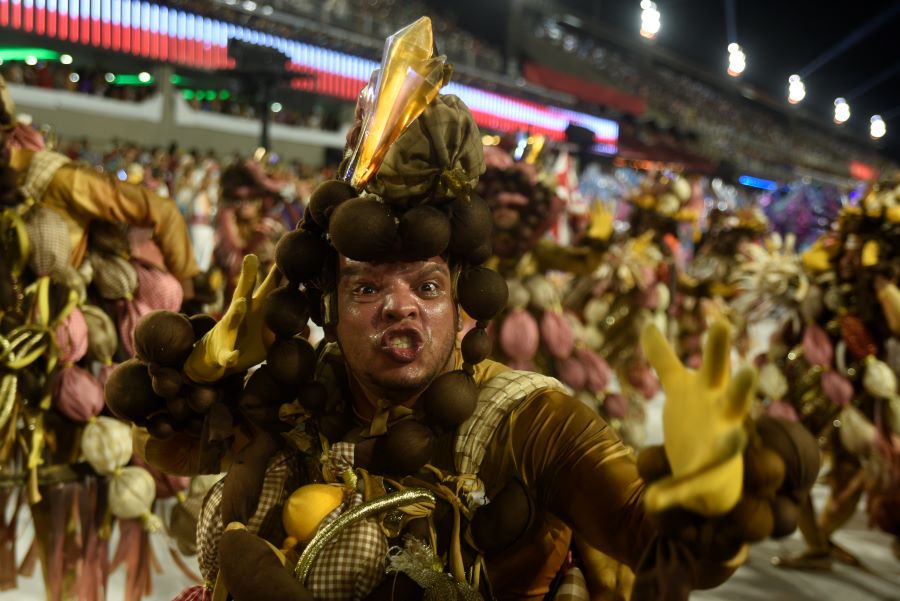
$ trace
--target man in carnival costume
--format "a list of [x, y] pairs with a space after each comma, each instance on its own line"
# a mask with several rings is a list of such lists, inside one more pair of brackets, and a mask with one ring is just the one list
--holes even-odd
[[[177, 474], [228, 469], [228, 475], [208, 495], [198, 528], [199, 563], [207, 584], [184, 592], [179, 599], [226, 598], [250, 600], [403, 598], [452, 599], [543, 599], [550, 591], [588, 591], [567, 558], [573, 531], [594, 547], [637, 569], [635, 599], [686, 599], [690, 589], [719, 585], [745, 557], [746, 543], [792, 531], [791, 513], [811, 485], [819, 464], [814, 442], [802, 430], [771, 419], [756, 423], [745, 419], [756, 378], [752, 369], [729, 374], [729, 327], [721, 322], [711, 330], [701, 370], [684, 369], [657, 329], [645, 331], [643, 343], [666, 388], [665, 448], [650, 449], [637, 460], [602, 420], [552, 379], [489, 361], [488, 321], [507, 304], [505, 281], [495, 272], [479, 265], [489, 257], [490, 215], [486, 203], [471, 192], [484, 168], [480, 135], [469, 111], [457, 97], [437, 95], [451, 73], [442, 56], [435, 56], [429, 19], [421, 19], [388, 39], [382, 66], [362, 93], [341, 176], [318, 187], [302, 222], [278, 244], [275, 269], [254, 289], [258, 261], [247, 256], [231, 307], [218, 323], [163, 313], [147, 316], [135, 331], [138, 358], [121, 366], [110, 380], [105, 394], [111, 411], [136, 423], [137, 446], [151, 463]], [[329, 339], [314, 351], [301, 335], [309, 316], [325, 326]], [[463, 311], [476, 323], [459, 342]]]

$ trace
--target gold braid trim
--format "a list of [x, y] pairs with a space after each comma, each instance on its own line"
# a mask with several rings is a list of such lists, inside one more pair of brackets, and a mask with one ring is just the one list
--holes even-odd
[[295, 578], [303, 585], [306, 581], [313, 563], [318, 555], [330, 541], [340, 534], [343, 529], [358, 521], [389, 510], [408, 505], [428, 501], [435, 505], [437, 499], [430, 491], [419, 488], [411, 488], [401, 491], [395, 492], [352, 508], [330, 523], [320, 529], [302, 553], [294, 571]]

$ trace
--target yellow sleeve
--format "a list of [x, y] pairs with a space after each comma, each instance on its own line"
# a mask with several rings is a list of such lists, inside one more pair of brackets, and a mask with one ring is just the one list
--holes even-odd
[[160, 246], [168, 270], [180, 280], [192, 277], [199, 272], [193, 253], [187, 225], [173, 200], [159, 197], [142, 187], [114, 180], [111, 176], [86, 168], [73, 165], [65, 165], [58, 170], [51, 181], [45, 194], [62, 200], [66, 210], [84, 219], [98, 219], [152, 229], [154, 241]]

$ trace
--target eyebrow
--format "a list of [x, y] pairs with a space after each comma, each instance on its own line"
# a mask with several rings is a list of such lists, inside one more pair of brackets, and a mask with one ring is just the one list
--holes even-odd
[[[341, 269], [339, 279], [351, 278], [369, 274], [368, 273], [370, 268], [357, 265], [351, 265]], [[425, 268], [420, 272], [416, 274], [416, 277], [426, 277], [436, 272], [440, 272], [443, 273], [449, 277], [450, 273], [448, 269], [439, 264], [433, 264], [429, 267]]]

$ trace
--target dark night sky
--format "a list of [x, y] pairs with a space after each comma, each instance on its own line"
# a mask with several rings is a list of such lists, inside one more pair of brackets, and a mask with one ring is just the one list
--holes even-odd
[[[791, 108], [786, 101], [788, 75], [802, 70], [864, 25], [895, 7], [900, 9], [900, 2], [863, 0], [815, 2], [804, 0], [735, 0], [737, 40], [746, 52], [748, 66], [742, 79], [783, 102], [784, 108]], [[840, 129], [862, 140], [868, 140], [869, 117], [876, 112], [886, 117], [888, 134], [878, 145], [896, 160], [900, 159], [900, 10], [894, 10], [892, 17], [882, 19], [882, 24], [851, 47], [804, 78], [807, 96], [799, 108], [824, 128], [837, 129], [832, 120], [834, 98], [847, 95], [882, 74], [892, 74], [885, 81], [854, 98], [848, 98], [852, 113], [851, 120]], [[663, 26], [655, 44], [725, 80], [727, 35], [724, 0], [657, 0]], [[502, 48], [510, 0], [456, 0], [452, 3], [432, 1], [437, 8], [455, 11], [460, 25]], [[638, 39], [640, 0], [559, 0], [556, 5], [575, 11], [623, 34], [631, 32]]]

